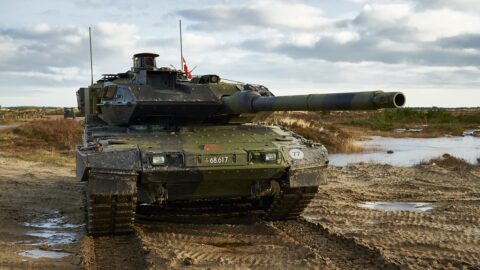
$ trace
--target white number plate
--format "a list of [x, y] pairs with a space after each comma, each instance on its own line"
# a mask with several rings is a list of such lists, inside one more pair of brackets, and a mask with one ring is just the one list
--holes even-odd
[[206, 163], [211, 164], [225, 164], [229, 162], [230, 161], [230, 157], [228, 156], [207, 156], [209, 157], [205, 157], [205, 159]]

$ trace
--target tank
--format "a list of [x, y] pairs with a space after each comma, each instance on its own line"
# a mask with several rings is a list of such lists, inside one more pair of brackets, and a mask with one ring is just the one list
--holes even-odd
[[77, 91], [78, 107], [85, 116], [85, 128], [82, 145], [78, 147], [76, 154], [76, 170], [77, 180], [87, 182], [86, 202], [87, 216], [87, 230], [90, 235], [102, 235], [126, 233], [132, 231], [137, 209], [145, 205], [154, 206], [161, 211], [174, 208], [193, 209], [207, 205], [212, 208], [243, 206], [267, 220], [284, 220], [297, 218], [315, 195], [319, 186], [327, 182], [325, 171], [328, 165], [327, 149], [323, 145], [309, 141], [283, 127], [250, 123], [257, 115], [277, 111], [363, 110], [402, 107], [406, 101], [403, 93], [376, 91], [351, 93], [274, 96], [268, 88], [260, 85], [224, 82], [218, 75], [203, 75], [189, 79], [179, 71], [168, 68], [157, 68], [156, 63], [157, 54], [142, 53], [133, 55], [133, 67], [126, 73], [106, 74], [94, 84]]

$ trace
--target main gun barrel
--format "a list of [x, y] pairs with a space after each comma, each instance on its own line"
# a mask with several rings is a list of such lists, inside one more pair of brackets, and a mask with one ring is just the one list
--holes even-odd
[[395, 108], [402, 107], [405, 103], [406, 98], [402, 92], [384, 92], [380, 91], [321, 94], [298, 95], [286, 96], [260, 96], [256, 91], [240, 91], [231, 96], [227, 96], [222, 99], [228, 112], [235, 114], [265, 111], [301, 111], [342, 110], [373, 110], [383, 108]]

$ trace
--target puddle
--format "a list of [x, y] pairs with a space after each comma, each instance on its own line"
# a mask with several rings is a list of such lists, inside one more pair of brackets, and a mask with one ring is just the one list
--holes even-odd
[[[65, 223], [63, 216], [60, 216], [37, 221], [39, 222], [28, 222], [24, 223], [25, 226], [34, 229], [24, 234], [28, 236], [39, 238], [39, 241], [25, 241], [24, 244], [39, 245], [54, 245], [67, 244], [75, 242], [77, 238], [77, 234], [74, 229], [83, 226], [81, 225]], [[58, 215], [58, 211], [54, 214]]]
[[24, 223], [25, 226], [32, 227], [48, 229], [69, 228], [76, 228], [81, 226], [81, 225], [65, 223], [62, 217], [54, 217], [56, 218], [51, 218], [34, 223], [27, 223], [29, 222]]
[[360, 207], [370, 209], [386, 211], [405, 211], [420, 212], [424, 212], [430, 210], [434, 208], [431, 203], [421, 202], [367, 202], [363, 203], [357, 205]]
[[[471, 136], [457, 137], [423, 138], [391, 138], [375, 136], [370, 140], [357, 142], [356, 144], [364, 148], [365, 152], [348, 154], [335, 154], [329, 155], [330, 164], [336, 166], [344, 166], [351, 164], [363, 162], [368, 163], [372, 163], [389, 164], [395, 166], [412, 166], [431, 159], [439, 157], [446, 153], [459, 158], [463, 159], [472, 164], [478, 164], [477, 160], [480, 156], [480, 138]], [[393, 153], [387, 153], [387, 151], [393, 151]]]
[[76, 238], [76, 234], [72, 232], [62, 232], [46, 230], [41, 230], [43, 231], [39, 231], [29, 232], [25, 234], [29, 236], [36, 237], [44, 239], [44, 241], [40, 241], [33, 244], [34, 245], [46, 245], [67, 244], [75, 242]]
[[34, 250], [29, 250], [20, 252], [19, 255], [21, 256], [38, 259], [39, 258], [46, 258], [57, 259], [65, 257], [71, 255], [71, 254], [66, 252], [56, 251], [42, 250], [36, 249]]

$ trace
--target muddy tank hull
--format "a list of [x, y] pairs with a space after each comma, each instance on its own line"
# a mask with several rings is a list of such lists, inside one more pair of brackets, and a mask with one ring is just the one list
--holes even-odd
[[87, 197], [89, 221], [88, 227], [90, 234], [97, 235], [121, 233], [131, 230], [135, 215], [135, 204], [161, 205], [184, 203], [195, 206], [197, 202], [209, 200], [236, 201], [249, 202], [256, 205], [263, 201], [264, 218], [273, 219], [296, 218], [309, 202], [319, 185], [326, 183], [325, 170], [328, 162], [326, 149], [320, 145], [310, 143], [297, 135], [276, 126], [246, 125], [225, 125], [227, 126], [188, 127], [176, 132], [154, 131], [135, 131], [127, 127], [123, 128], [87, 127], [88, 139], [101, 141], [93, 148], [79, 148], [77, 152], [77, 175], [79, 181], [88, 181]]

